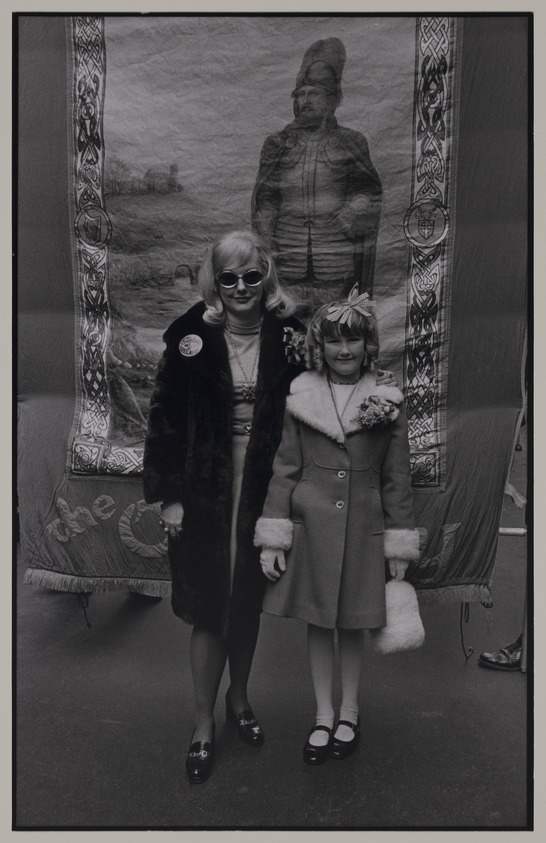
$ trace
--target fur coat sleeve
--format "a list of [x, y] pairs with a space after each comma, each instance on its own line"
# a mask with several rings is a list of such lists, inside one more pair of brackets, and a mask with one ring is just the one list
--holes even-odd
[[179, 363], [177, 350], [165, 334], [166, 347], [159, 363], [154, 391], [151, 399], [143, 467], [144, 496], [148, 503], [181, 501], [183, 497], [183, 467], [185, 462], [186, 440], [182, 433], [187, 427], [186, 413], [188, 403], [176, 400], [176, 396], [185, 394], [187, 390], [187, 372]]

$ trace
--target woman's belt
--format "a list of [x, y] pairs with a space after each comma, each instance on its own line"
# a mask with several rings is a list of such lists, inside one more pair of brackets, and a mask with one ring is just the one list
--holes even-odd
[[245, 424], [234, 423], [232, 429], [233, 435], [245, 435], [249, 436], [251, 432], [252, 427], [252, 423], [250, 422]]

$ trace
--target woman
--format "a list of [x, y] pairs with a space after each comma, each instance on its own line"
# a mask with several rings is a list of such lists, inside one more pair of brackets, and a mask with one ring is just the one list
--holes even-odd
[[[262, 608], [275, 615], [300, 618], [308, 623], [308, 646], [311, 674], [316, 700], [316, 717], [303, 748], [303, 760], [310, 764], [322, 764], [329, 755], [340, 760], [351, 755], [359, 741], [358, 697], [364, 629], [377, 629], [386, 625], [385, 559], [392, 578], [403, 580], [409, 562], [418, 559], [418, 534], [414, 526], [408, 436], [402, 393], [394, 386], [377, 385], [375, 372], [378, 349], [376, 321], [368, 297], [353, 290], [348, 301], [321, 306], [312, 318], [307, 336], [309, 369], [291, 383], [281, 444], [275, 459], [263, 515], [257, 522], [255, 543], [263, 547], [260, 563], [269, 583]], [[332, 693], [334, 670], [334, 633], [337, 628], [342, 692], [340, 713], [335, 732]]]
[[161, 502], [162, 522], [168, 535], [173, 611], [193, 626], [190, 653], [196, 712], [195, 728], [185, 766], [190, 783], [204, 782], [211, 774], [214, 754], [214, 706], [227, 659], [231, 683], [226, 695], [226, 717], [238, 726], [239, 737], [254, 747], [263, 744], [263, 733], [248, 701], [247, 686], [258, 634], [265, 581], [259, 565], [259, 550], [253, 546], [254, 527], [263, 507], [274, 455], [281, 436], [285, 400], [291, 381], [302, 369], [297, 363], [297, 344], [303, 326], [291, 315], [293, 307], [281, 289], [269, 251], [255, 233], [241, 231], [228, 233], [213, 244], [199, 272], [199, 286], [202, 300], [170, 325], [164, 336], [166, 347], [160, 363], [151, 404], [144, 458], [144, 491], [147, 502]]

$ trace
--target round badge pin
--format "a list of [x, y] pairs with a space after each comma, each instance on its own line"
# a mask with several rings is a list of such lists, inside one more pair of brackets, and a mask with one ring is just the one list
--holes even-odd
[[179, 350], [182, 356], [187, 357], [193, 357], [199, 353], [203, 346], [203, 342], [201, 337], [194, 334], [184, 336], [179, 344]]

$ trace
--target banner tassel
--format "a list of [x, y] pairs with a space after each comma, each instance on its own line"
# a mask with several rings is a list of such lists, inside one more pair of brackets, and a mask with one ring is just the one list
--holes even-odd
[[469, 619], [470, 611], [470, 604], [466, 602], [461, 604], [460, 611], [460, 634], [461, 644], [465, 658], [467, 661], [472, 655], [474, 651], [473, 647], [466, 648], [464, 642], [463, 619], [464, 623], [468, 623]]
[[77, 598], [79, 604], [83, 611], [84, 616], [87, 627], [91, 629], [92, 627], [89, 621], [87, 614], [87, 608], [89, 604], [89, 599], [87, 593], [79, 593]]

